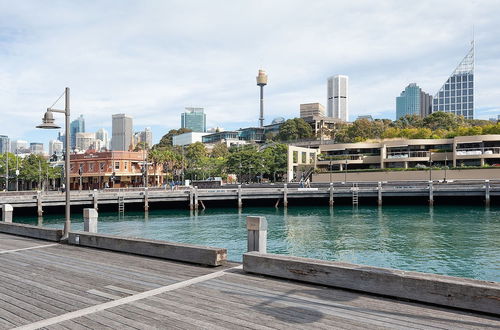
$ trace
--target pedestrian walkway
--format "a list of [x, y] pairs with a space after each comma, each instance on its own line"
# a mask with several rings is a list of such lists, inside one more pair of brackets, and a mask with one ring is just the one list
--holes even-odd
[[304, 328], [327, 329], [364, 329], [368, 328], [413, 329], [439, 328], [448, 329], [500, 328], [500, 319], [491, 316], [402, 301], [354, 292], [247, 274], [242, 271], [240, 264], [230, 263], [222, 267], [212, 268], [126, 254], [47, 242], [3, 234], [0, 235], [0, 329], [100, 329], [104, 328], [125, 329], [175, 328], [186, 329], [246, 328], [259, 329], [300, 329]]

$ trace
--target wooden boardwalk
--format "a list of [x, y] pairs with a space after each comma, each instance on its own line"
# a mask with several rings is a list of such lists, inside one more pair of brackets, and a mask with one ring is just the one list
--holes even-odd
[[246, 274], [238, 264], [228, 263], [225, 267], [209, 268], [162, 260], [100, 250], [71, 246], [0, 234], [0, 329], [22, 328], [27, 329], [107, 329], [149, 329], [153, 328], [184, 329], [248, 328], [255, 329], [300, 329], [304, 328], [327, 329], [424, 329], [429, 328], [452, 329], [500, 328], [500, 319], [490, 316], [396, 300], [365, 294]]

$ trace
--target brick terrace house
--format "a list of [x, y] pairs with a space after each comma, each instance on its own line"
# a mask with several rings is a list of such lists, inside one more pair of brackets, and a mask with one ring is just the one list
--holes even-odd
[[[142, 151], [137, 152], [127, 151], [116, 151], [100, 152], [88, 151], [83, 154], [72, 154], [70, 160], [71, 167], [70, 184], [70, 188], [76, 190], [80, 189], [80, 176], [81, 178], [81, 189], [103, 189], [108, 183], [108, 187], [113, 188], [139, 187], [144, 186], [143, 171], [144, 161], [147, 154]], [[148, 167], [148, 186], [159, 186], [163, 184], [163, 168], [162, 164], [158, 164], [155, 171], [155, 167], [150, 163]]]

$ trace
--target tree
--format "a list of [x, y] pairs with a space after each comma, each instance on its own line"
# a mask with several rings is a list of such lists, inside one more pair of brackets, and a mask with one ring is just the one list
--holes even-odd
[[286, 121], [281, 126], [277, 138], [281, 141], [292, 141], [302, 139], [307, 139], [313, 137], [313, 132], [311, 126], [301, 118], [293, 118], [295, 119], [290, 119]]
[[210, 154], [211, 157], [214, 158], [218, 158], [222, 157], [223, 158], [227, 158], [229, 155], [229, 149], [228, 149], [226, 144], [224, 143], [219, 143], [215, 144]]
[[266, 159], [267, 169], [266, 173], [270, 175], [274, 182], [276, 182], [278, 178], [282, 179], [287, 171], [287, 162], [288, 146], [284, 144], [275, 144], [263, 150], [264, 158]]
[[456, 130], [461, 126], [467, 126], [467, 125], [463, 116], [458, 116], [447, 112], [439, 111], [431, 114], [423, 119], [423, 126], [432, 130], [442, 129], [450, 131]]
[[400, 118], [393, 122], [391, 126], [401, 129], [408, 128], [419, 128], [423, 126], [423, 121], [421, 117], [417, 115], [404, 115], [406, 116]]

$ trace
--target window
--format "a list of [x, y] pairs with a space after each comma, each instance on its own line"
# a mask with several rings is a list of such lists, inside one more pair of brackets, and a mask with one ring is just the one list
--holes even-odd
[[456, 92], [456, 96], [461, 96], [461, 90], [457, 90]]
[[454, 97], [456, 93], [454, 89], [453, 91], [450, 92], [450, 94], [453, 98]]
[[469, 88], [473, 88], [473, 82], [469, 82], [468, 86]]
[[473, 81], [473, 75], [469, 75], [468, 78], [469, 81]]
[[114, 168], [115, 170], [119, 170], [120, 168], [120, 162], [119, 161], [115, 161], [114, 164]]
[[467, 94], [472, 95], [473, 95], [473, 89], [469, 89], [469, 93]]
[[459, 111], [462, 107], [462, 106], [459, 102], [456, 107]]
[[124, 170], [127, 170], [128, 168], [128, 161], [124, 161]]
[[298, 162], [298, 153], [297, 151], [293, 151], [293, 162], [296, 163]]
[[465, 82], [462, 83], [462, 88], [467, 88], [467, 83]]
[[473, 102], [473, 96], [472, 95], [468, 97], [468, 101], [470, 102]]
[[301, 162], [304, 164], [308, 163], [307, 162], [307, 154], [306, 152], [302, 152], [301, 155]]
[[445, 97], [445, 102], [443, 103], [448, 104], [450, 103], [450, 99], [447, 97], [446, 99]]
[[70, 171], [74, 171], [74, 164], [70, 164]]
[[445, 97], [449, 97], [449, 93], [450, 94], [447, 90], [445, 93]]
[[451, 110], [455, 110], [455, 104], [451, 104]]
[[440, 90], [439, 95], [440, 98], [444, 97], [444, 93], [445, 92], [441, 91]]
[[461, 76], [456, 76], [456, 82], [461, 82]]
[[80, 163], [79, 166], [79, 172], [80, 174], [83, 173], [84, 169], [84, 164]]
[[452, 97], [450, 101], [451, 103], [455, 103], [456, 101], [455, 102], [455, 97]]
[[105, 162], [101, 162], [100, 165], [100, 170], [103, 171], [105, 170]]
[[449, 84], [445, 84], [445, 90], [449, 90], [450, 89], [450, 85]]
[[462, 97], [462, 102], [467, 102], [467, 97], [465, 96]]
[[90, 163], [89, 166], [89, 172], [93, 172], [94, 168], [94, 163]]
[[449, 111], [450, 109], [449, 110], [449, 105], [445, 105], [445, 111]]

